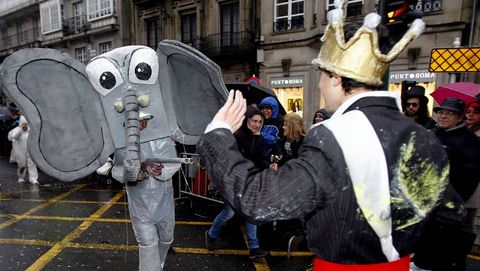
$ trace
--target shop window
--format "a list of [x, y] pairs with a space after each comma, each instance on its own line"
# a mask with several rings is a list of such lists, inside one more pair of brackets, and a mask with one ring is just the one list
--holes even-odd
[[288, 113], [295, 113], [302, 117], [303, 117], [304, 105], [303, 101], [304, 93], [304, 87], [281, 87], [277, 88], [273, 88], [274, 91], [281, 104]]
[[58, 31], [62, 29], [63, 7], [63, 1], [57, 0], [49, 0], [51, 1], [44, 2], [40, 4], [40, 14], [41, 22], [42, 34], [47, 34], [53, 32]]
[[304, 28], [304, 0], [275, 0], [274, 21], [274, 32], [282, 32], [291, 30], [300, 29]]

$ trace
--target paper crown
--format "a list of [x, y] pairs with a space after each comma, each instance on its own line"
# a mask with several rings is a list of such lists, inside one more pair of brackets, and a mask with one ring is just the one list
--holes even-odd
[[374, 86], [379, 86], [383, 84], [382, 79], [389, 65], [410, 42], [421, 34], [425, 27], [424, 21], [420, 19], [415, 20], [399, 42], [385, 55], [380, 52], [378, 44], [378, 37], [376, 28], [381, 21], [381, 17], [375, 13], [370, 13], [365, 17], [363, 26], [359, 28], [353, 37], [346, 43], [344, 36], [344, 24], [348, 0], [336, 0], [335, 5], [336, 9], [329, 11], [327, 18], [329, 23], [321, 40], [323, 44], [320, 50], [318, 57], [312, 61], [312, 64], [341, 76], [353, 79], [359, 82]]

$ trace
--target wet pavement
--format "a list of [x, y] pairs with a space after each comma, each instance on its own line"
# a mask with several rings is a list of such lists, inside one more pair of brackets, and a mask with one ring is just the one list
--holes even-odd
[[[16, 164], [11, 164], [4, 158], [0, 158], [0, 270], [137, 270], [138, 262], [137, 246], [128, 215], [128, 205], [124, 188], [117, 183], [107, 184], [94, 178], [88, 178], [78, 182], [66, 183], [60, 182], [40, 172], [39, 186], [16, 183]], [[299, 238], [289, 260], [287, 256], [287, 236], [279, 230], [274, 230], [271, 224], [260, 226], [258, 232], [263, 247], [272, 253], [264, 259], [253, 261], [249, 259], [245, 233], [239, 220], [234, 219], [222, 229], [222, 235], [217, 242], [218, 249], [212, 252], [205, 249], [204, 240], [204, 233], [209, 227], [216, 214], [221, 210], [221, 205], [210, 201], [181, 199], [176, 201], [176, 223], [174, 245], [176, 253], [169, 253], [165, 266], [165, 270], [305, 270], [311, 261], [312, 257], [306, 246], [305, 241]], [[470, 255], [468, 271], [480, 269], [480, 256]]]
[[[39, 172], [39, 186], [16, 182], [16, 165], [10, 163], [4, 158], [0, 158], [0, 270], [137, 270], [138, 262], [137, 246], [128, 215], [128, 207], [125, 190], [121, 185], [115, 182], [111, 185], [99, 182], [94, 178], [88, 178], [79, 182], [63, 183]], [[272, 230], [271, 225], [266, 225], [259, 228], [259, 235], [263, 244], [269, 243], [268, 247], [271, 251], [271, 256], [255, 261], [249, 260], [244, 231], [238, 220], [234, 219], [223, 228], [221, 237], [217, 242], [218, 249], [212, 252], [205, 249], [204, 240], [204, 233], [210, 226], [211, 222], [222, 206], [217, 203], [201, 200], [191, 200], [181, 199], [176, 202], [176, 223], [174, 245], [176, 253], [169, 253], [165, 266], [165, 270], [305, 270], [311, 261], [311, 254], [306, 247], [305, 242], [300, 240], [290, 258], [287, 260], [287, 238]]]

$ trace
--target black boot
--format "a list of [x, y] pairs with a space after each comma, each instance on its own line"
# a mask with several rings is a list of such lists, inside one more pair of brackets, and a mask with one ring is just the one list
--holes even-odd
[[250, 249], [249, 254], [249, 258], [253, 260], [253, 259], [262, 258], [270, 254], [269, 253], [267, 250], [264, 250], [259, 247], [258, 248]]

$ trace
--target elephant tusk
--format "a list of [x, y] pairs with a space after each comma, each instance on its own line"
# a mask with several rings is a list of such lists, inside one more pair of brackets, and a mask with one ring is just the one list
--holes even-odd
[[124, 110], [124, 106], [123, 101], [116, 101], [114, 104], [114, 109], [119, 113], [123, 112]]
[[150, 103], [150, 97], [147, 95], [140, 95], [138, 98], [138, 103], [140, 107], [147, 107]]

